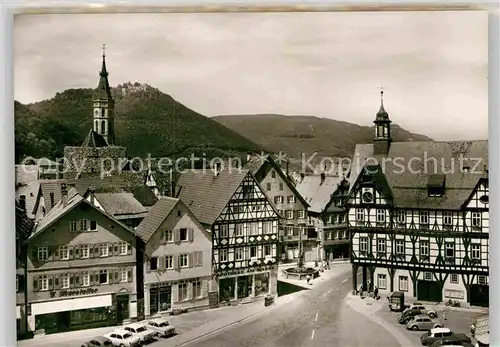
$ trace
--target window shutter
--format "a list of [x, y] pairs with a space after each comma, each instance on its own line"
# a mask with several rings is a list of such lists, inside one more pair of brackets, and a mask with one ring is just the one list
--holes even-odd
[[199, 252], [198, 253], [198, 266], [203, 266], [203, 252], [201, 251]]
[[108, 243], [108, 256], [110, 257], [114, 255], [114, 244], [112, 243]]
[[54, 248], [54, 256], [53, 254], [54, 260], [59, 260], [60, 256], [59, 248], [60, 247], [56, 246]]
[[47, 250], [47, 259], [50, 261], [54, 260], [53, 259], [53, 251], [54, 247], [48, 247]]
[[112, 255], [115, 256], [119, 255], [119, 244], [120, 243], [116, 242], [113, 245], [113, 250]]
[[48, 278], [48, 290], [53, 290], [54, 288], [54, 277], [53, 275], [49, 275]]
[[61, 288], [62, 286], [62, 284], [61, 275], [55, 275], [54, 282], [54, 289], [56, 289], [56, 290]]
[[166, 243], [166, 232], [167, 231], [163, 230], [161, 232], [161, 243]]
[[100, 244], [95, 244], [94, 247], [94, 257], [100, 257]]
[[127, 254], [130, 255], [132, 254], [132, 246], [129, 242], [127, 245]]
[[161, 256], [159, 257], [158, 258], [158, 266], [160, 270], [161, 270], [165, 269], [166, 265], [165, 264], [165, 256]]
[[31, 258], [32, 256], [32, 262], [34, 262], [38, 261], [38, 249], [39, 248], [36, 247], [32, 248], [32, 253]]
[[70, 246], [68, 246], [68, 250], [69, 258], [70, 260], [74, 259], [74, 247]]
[[147, 260], [146, 263], [146, 273], [150, 273], [151, 271], [151, 264], [150, 260]]
[[193, 267], [193, 253], [189, 253], [188, 256], [188, 267], [191, 267], [189, 268]]
[[98, 271], [94, 271], [94, 281], [95, 285], [99, 285], [100, 283], [100, 272]]
[[189, 238], [189, 242], [193, 242], [194, 238], [194, 232], [193, 228], [188, 228]]
[[133, 280], [133, 268], [129, 268], [128, 271], [128, 282], [132, 282]]
[[94, 246], [93, 244], [89, 244], [88, 246], [89, 250], [89, 258], [94, 258]]
[[81, 273], [77, 273], [75, 276], [75, 287], [80, 287], [81, 285]]
[[70, 288], [76, 287], [75, 286], [75, 276], [74, 274], [70, 274], [69, 277], [69, 282]]
[[179, 261], [179, 255], [177, 254], [173, 254], [175, 255], [172, 255], [174, 265], [173, 263], [173, 266], [175, 270], [179, 269], [180, 262]]
[[81, 256], [81, 246], [79, 245], [75, 246], [74, 247], [74, 251], [73, 249], [74, 257], [75, 259], [79, 259]]
[[33, 279], [33, 291], [36, 292], [39, 290], [38, 283], [39, 285], [38, 276], [34, 276]]

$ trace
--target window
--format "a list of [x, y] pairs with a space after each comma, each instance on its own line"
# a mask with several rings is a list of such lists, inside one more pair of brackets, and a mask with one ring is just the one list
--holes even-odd
[[128, 269], [121, 269], [120, 276], [120, 282], [127, 282], [128, 280]]
[[164, 230], [164, 238], [165, 242], [173, 242], [173, 232], [170, 228], [170, 230]]
[[240, 261], [244, 259], [244, 248], [239, 247], [241, 248], [235, 248], [235, 260]]
[[360, 237], [360, 251], [362, 251], [366, 252], [368, 248], [368, 238], [366, 237]]
[[471, 244], [471, 259], [475, 260], [479, 260], [481, 258], [480, 253], [480, 245], [478, 244]]
[[290, 203], [295, 203], [295, 196], [292, 195], [287, 197], [287, 202]]
[[244, 224], [236, 224], [235, 227], [235, 236], [244, 236], [243, 225]]
[[385, 274], [378, 274], [377, 279], [377, 286], [378, 288], [383, 290], [386, 289], [387, 283], [387, 279]]
[[401, 255], [405, 253], [404, 240], [396, 240], [395, 245], [396, 250], [396, 254], [397, 254]]
[[420, 255], [423, 256], [429, 256], [429, 241], [423, 240], [421, 240], [420, 243]]
[[377, 214], [377, 223], [384, 223], [385, 221], [385, 210], [383, 209], [377, 209], [376, 216]]
[[173, 269], [173, 257], [172, 255], [168, 255], [165, 257], [166, 261], [166, 269]]
[[80, 248], [81, 254], [81, 258], [89, 258], [89, 245], [81, 245]]
[[219, 252], [219, 261], [222, 262], [227, 262], [228, 260], [228, 250], [226, 249], [220, 249]]
[[271, 176], [272, 178], [276, 178], [276, 171], [272, 170], [271, 172]]
[[338, 232], [338, 237], [339, 239], [343, 239], [344, 237], [344, 231], [340, 230]]
[[271, 183], [266, 183], [266, 190], [269, 191], [271, 190]]
[[82, 282], [82, 286], [88, 286], [90, 285], [90, 281], [89, 274], [88, 272], [83, 272], [81, 276]]
[[158, 268], [158, 258], [156, 257], [151, 257], [150, 262], [150, 269], [151, 271], [159, 269]]
[[379, 238], [381, 239], [377, 239], [377, 252], [381, 253], [385, 253], [386, 251], [386, 239], [385, 239]]
[[250, 228], [250, 235], [257, 235], [258, 233], [258, 224], [256, 223], [250, 223], [248, 224]]
[[294, 227], [292, 226], [287, 226], [286, 225], [285, 230], [286, 235], [291, 236], [293, 236]]
[[75, 221], [70, 221], [70, 231], [73, 232], [77, 231], [77, 222]]
[[265, 245], [264, 246], [264, 256], [271, 256], [271, 245], [267, 244]]
[[92, 231], [96, 231], [97, 229], [97, 221], [93, 221], [95, 220], [91, 221], [90, 222], [90, 230]]
[[475, 229], [480, 229], [482, 224], [481, 221], [481, 213], [477, 212], [472, 212], [472, 228]]
[[108, 271], [106, 270], [100, 270], [99, 279], [99, 284], [108, 284]]
[[487, 283], [487, 281], [486, 276], [482, 275], [479, 275], [478, 278], [478, 284], [482, 285], [486, 285]]
[[48, 285], [48, 276], [46, 275], [42, 275], [44, 276], [39, 276], [38, 278], [40, 291], [47, 291], [49, 286]]
[[104, 243], [100, 245], [100, 257], [107, 257], [109, 255], [108, 251], [109, 249], [107, 244], [105, 243]]
[[229, 226], [226, 224], [224, 224], [219, 226], [219, 237], [221, 238], [225, 238], [229, 237]]
[[342, 214], [341, 213], [338, 217], [338, 223], [341, 224], [344, 222], [344, 215]]
[[293, 219], [294, 211], [292, 210], [287, 210], [286, 213], [286, 218], [289, 219]]
[[404, 210], [398, 210], [397, 213], [397, 222], [400, 224], [404, 224], [406, 221], [406, 211]]
[[363, 222], [364, 220], [364, 209], [358, 208], [356, 210], [356, 221], [359, 222]]
[[284, 188], [284, 186], [282, 182], [280, 182], [279, 185], [279, 189], [281, 192]]
[[69, 258], [69, 250], [68, 246], [61, 246], [59, 247], [59, 251], [60, 259], [63, 260], [68, 260]]
[[180, 267], [182, 267], [184, 268], [189, 266], [188, 255], [189, 254], [181, 254], [179, 257], [180, 263]]
[[432, 279], [433, 277], [431, 272], [425, 272], [424, 275], [424, 280], [428, 281], [432, 281]]
[[187, 283], [181, 283], [179, 284], [178, 285], [178, 297], [179, 301], [182, 301], [187, 299], [188, 297], [188, 290]]
[[176, 215], [177, 213], [177, 217], [181, 217], [182, 215], [182, 211], [178, 210], [177, 209]]
[[64, 289], [68, 289], [70, 287], [70, 283], [69, 274], [66, 273], [62, 275], [62, 288]]
[[85, 219], [81, 219], [80, 222], [80, 230], [83, 231], [87, 231], [87, 220]]
[[299, 210], [298, 213], [298, 218], [300, 219], [304, 219], [305, 217], [305, 211], [303, 210]]
[[454, 258], [455, 256], [455, 247], [454, 243], [448, 242], [449, 243], [445, 243], [445, 254], [447, 258]]
[[460, 283], [459, 282], [458, 274], [451, 274], [450, 279], [450, 283], [456, 284]]
[[181, 228], [180, 231], [180, 241], [188, 241], [188, 232], [186, 228]]
[[443, 226], [451, 226], [452, 224], [453, 216], [452, 212], [443, 212]]
[[399, 290], [402, 291], [408, 291], [408, 277], [406, 276], [399, 276]]
[[429, 215], [428, 211], [420, 211], [419, 214], [419, 222], [422, 227], [428, 226], [429, 222]]
[[38, 254], [38, 260], [40, 261], [44, 261], [48, 260], [48, 247], [38, 247], [37, 256]]
[[194, 298], [198, 298], [202, 297], [201, 286], [201, 282], [199, 281], [195, 281], [197, 282], [193, 282], [193, 296]]
[[274, 199], [275, 203], [283, 203], [284, 201], [284, 197], [282, 196], [275, 196]]
[[273, 222], [269, 222], [269, 221], [267, 222], [263, 222], [263, 234], [272, 234], [273, 232]]
[[252, 258], [257, 257], [257, 247], [255, 246], [251, 246], [250, 249], [250, 257]]
[[127, 255], [127, 252], [128, 246], [126, 242], [120, 242], [119, 245], [119, 255]]
[[242, 189], [243, 197], [244, 200], [249, 199], [253, 198], [252, 197], [253, 190], [253, 186], [249, 185], [243, 185]]

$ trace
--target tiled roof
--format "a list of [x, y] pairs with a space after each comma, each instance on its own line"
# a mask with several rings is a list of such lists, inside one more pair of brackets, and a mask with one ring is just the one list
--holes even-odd
[[33, 231], [34, 223], [32, 219], [27, 216], [25, 209], [24, 211], [16, 200], [16, 231], [18, 234], [21, 240], [24, 240], [28, 238], [32, 232]]
[[[52, 192], [54, 197], [53, 201], [55, 206], [61, 199], [61, 183], [66, 182], [63, 180], [40, 180], [40, 191], [42, 195], [44, 207], [46, 212], [48, 212], [54, 207], [50, 204], [52, 202], [50, 197]], [[36, 204], [34, 207], [37, 208]]]
[[250, 170], [250, 172], [254, 175], [261, 169], [266, 162], [269, 157], [270, 159], [269, 155], [262, 156], [258, 155], [256, 156], [252, 156], [249, 161], [245, 164], [244, 168]]
[[95, 197], [97, 200], [108, 213], [116, 217], [119, 215], [133, 215], [138, 214], [147, 213], [147, 211], [134, 197], [132, 193], [128, 192], [108, 192], [104, 193], [95, 193]]
[[[389, 152], [384, 161], [379, 157], [373, 156], [373, 144], [367, 144], [357, 145], [349, 178], [353, 184], [366, 163], [385, 163], [382, 167], [383, 172], [394, 199], [394, 206], [399, 207], [427, 208], [436, 209], [459, 209], [463, 203], [470, 195], [480, 178], [484, 177], [488, 166], [488, 140], [478, 140], [480, 141], [395, 142], [391, 144]], [[445, 194], [441, 197], [428, 197], [427, 186], [429, 182], [440, 177], [435, 174], [445, 174]], [[470, 168], [469, 172], [464, 172], [461, 168], [462, 163]]]
[[26, 203], [26, 210], [29, 217], [32, 218], [34, 206], [36, 202], [36, 197], [39, 187], [38, 177], [39, 165], [15, 165], [16, 198], [19, 199], [21, 195], [25, 195]]
[[246, 169], [239, 169], [227, 170], [221, 170], [216, 177], [212, 170], [190, 170], [182, 174], [178, 180], [176, 189], [180, 190], [179, 197], [192, 212], [201, 223], [211, 226], [218, 217], [248, 173], [250, 171]]
[[147, 215], [137, 228], [135, 230], [136, 234], [146, 243], [148, 242], [151, 237], [154, 233], [168, 216], [180, 200], [175, 198], [165, 197], [161, 197], [155, 205], [151, 207]]
[[339, 176], [334, 176], [324, 175], [324, 180], [321, 175], [306, 175], [296, 186], [297, 191], [303, 196], [305, 200], [310, 206], [309, 211], [321, 214], [331, 199], [331, 195], [335, 192], [339, 184], [343, 178]]
[[109, 145], [108, 144], [104, 137], [93, 130], [91, 129], [82, 143], [81, 147], [106, 147]]

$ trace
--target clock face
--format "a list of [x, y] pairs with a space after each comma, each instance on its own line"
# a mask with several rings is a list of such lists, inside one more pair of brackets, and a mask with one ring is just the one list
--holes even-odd
[[96, 111], [94, 112], [96, 116], [100, 113], [99, 112], [98, 110], [94, 110]]
[[362, 195], [363, 202], [368, 203], [372, 202], [373, 200], [373, 194], [370, 192], [364, 192]]

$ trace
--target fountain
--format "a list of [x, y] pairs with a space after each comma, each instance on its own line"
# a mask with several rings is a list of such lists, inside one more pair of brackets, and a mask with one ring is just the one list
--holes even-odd
[[304, 255], [302, 250], [299, 253], [298, 263], [296, 267], [287, 268], [282, 271], [286, 279], [296, 279], [300, 280], [305, 279], [309, 274], [313, 278], [319, 277], [319, 270], [311, 267], [304, 267]]

